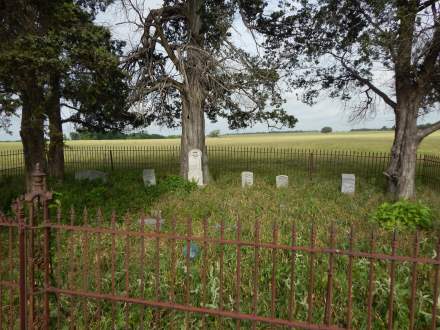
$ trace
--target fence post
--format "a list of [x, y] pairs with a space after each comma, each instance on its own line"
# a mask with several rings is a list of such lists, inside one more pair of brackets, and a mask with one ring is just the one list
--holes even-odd
[[421, 181], [424, 183], [425, 183], [429, 180], [426, 179], [426, 168], [427, 156], [428, 155], [424, 154], [422, 159], [422, 163], [421, 165], [422, 169], [420, 174], [422, 179]]
[[114, 171], [113, 156], [111, 148], [109, 151], [109, 157], [110, 161], [111, 171]]
[[314, 168], [314, 153], [315, 152], [311, 151], [309, 153], [308, 170], [309, 168], [309, 178], [312, 179]]
[[29, 297], [30, 305], [29, 328], [33, 329], [35, 326], [35, 299], [34, 295], [35, 289], [35, 272], [34, 247], [35, 235], [34, 233], [36, 224], [34, 223], [36, 218], [35, 213], [39, 211], [39, 207], [43, 208], [44, 241], [43, 254], [44, 289], [43, 292], [43, 329], [49, 329], [49, 317], [50, 313], [49, 296], [48, 290], [49, 286], [49, 273], [50, 269], [49, 262], [49, 255], [50, 251], [49, 242], [50, 235], [48, 202], [52, 199], [52, 193], [47, 191], [46, 174], [41, 170], [40, 165], [37, 163], [31, 177], [31, 189], [29, 193], [25, 194], [24, 199], [29, 208], [29, 225], [31, 226], [29, 236], [29, 256], [30, 260], [29, 275]]
[[26, 330], [26, 306], [27, 302], [26, 297], [26, 251], [25, 230], [25, 222], [23, 206], [22, 200], [18, 199], [17, 198], [15, 206], [16, 217], [18, 222], [19, 238], [19, 301], [20, 323], [20, 330]]

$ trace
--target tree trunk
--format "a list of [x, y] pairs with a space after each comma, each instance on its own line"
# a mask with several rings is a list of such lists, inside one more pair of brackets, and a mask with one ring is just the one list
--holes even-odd
[[208, 159], [206, 154], [205, 141], [205, 123], [204, 114], [202, 106], [203, 98], [203, 94], [199, 88], [197, 88], [197, 84], [194, 84], [182, 98], [182, 129], [181, 146], [180, 169], [181, 176], [187, 179], [188, 177], [188, 154], [191, 149], [197, 149], [201, 150], [203, 154], [202, 159], [203, 181], [204, 184], [208, 183], [209, 176], [208, 167]]
[[184, 178], [188, 178], [188, 152], [192, 149], [198, 149], [202, 151], [202, 160], [203, 184], [207, 184], [209, 180], [208, 158], [205, 145], [205, 124], [204, 111], [203, 107], [206, 94], [206, 90], [203, 84], [205, 65], [203, 57], [199, 50], [203, 48], [203, 36], [200, 32], [201, 26], [200, 12], [202, 7], [202, 0], [190, 0], [187, 4], [187, 15], [190, 34], [189, 43], [186, 54], [185, 69], [185, 86], [183, 91], [181, 91], [182, 105], [182, 112], [181, 116], [182, 126], [181, 149], [180, 170], [181, 174]]
[[44, 108], [43, 95], [39, 88], [34, 86], [27, 89], [22, 98], [23, 102], [20, 134], [23, 146], [26, 181], [27, 190], [30, 188], [31, 180], [31, 175], [37, 163], [39, 163], [42, 169], [46, 170], [45, 144], [44, 137]]
[[416, 167], [417, 149], [420, 142], [417, 136], [417, 105], [408, 98], [398, 103], [396, 110], [396, 124], [394, 141], [391, 151], [391, 159], [390, 164], [386, 172], [388, 179], [388, 190], [390, 194], [395, 200], [402, 199], [409, 199], [414, 197], [415, 193], [415, 181]]
[[50, 140], [48, 152], [48, 163], [49, 175], [61, 181], [64, 179], [64, 147], [60, 103], [59, 79], [55, 76], [51, 82], [51, 93], [49, 98], [48, 107], [49, 131], [49, 138]]

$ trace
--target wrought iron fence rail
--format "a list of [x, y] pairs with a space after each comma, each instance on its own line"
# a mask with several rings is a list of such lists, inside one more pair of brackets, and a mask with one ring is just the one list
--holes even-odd
[[[208, 218], [177, 223], [175, 216], [163, 229], [159, 218], [146, 226], [147, 217], [143, 214], [134, 221], [128, 213], [119, 222], [113, 212], [109, 223], [105, 222], [100, 210], [93, 223], [86, 208], [78, 218], [74, 209], [65, 217], [60, 209], [51, 211], [49, 204], [53, 195], [47, 191], [43, 173], [36, 171], [33, 177], [32, 191], [14, 204], [16, 217], [12, 219], [0, 214], [0, 311], [0, 327], [14, 327], [19, 323], [21, 329], [58, 328], [68, 325], [78, 327], [93, 325], [115, 328], [122, 326], [172, 328], [183, 324], [190, 329], [195, 321], [203, 328], [220, 327], [230, 321], [237, 327], [255, 328], [261, 324], [301, 329], [344, 329], [389, 327], [405, 324], [410, 328], [436, 329], [437, 325], [440, 282], [440, 239], [434, 234], [427, 233], [424, 238], [418, 233], [399, 239], [397, 232], [381, 241], [376, 230], [364, 241], [353, 226], [342, 230], [334, 223], [318, 232], [318, 226], [312, 223], [308, 229], [300, 231], [296, 223], [280, 224], [275, 221], [268, 227], [258, 219], [244, 227], [239, 217], [227, 225], [222, 218], [214, 233]], [[408, 314], [395, 314], [399, 300], [399, 309], [407, 303]], [[366, 276], [355, 277], [361, 266]], [[226, 233], [227, 226], [232, 226], [234, 231]], [[217, 282], [214, 294], [209, 288]], [[398, 272], [404, 268], [404, 279]], [[430, 317], [419, 318], [422, 312]], [[266, 281], [261, 285], [262, 272]], [[105, 309], [101, 303], [111, 304]], [[299, 304], [304, 312], [298, 313]], [[359, 294], [366, 299], [356, 299]], [[141, 308], [133, 310], [130, 306]]]

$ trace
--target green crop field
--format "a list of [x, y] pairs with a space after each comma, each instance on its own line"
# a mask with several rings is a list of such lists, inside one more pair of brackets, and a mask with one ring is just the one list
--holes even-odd
[[[355, 132], [323, 134], [319, 133], [294, 133], [260, 134], [234, 135], [222, 136], [218, 138], [207, 138], [207, 145], [232, 146], [245, 146], [278, 147], [283, 147], [303, 149], [347, 150], [363, 151], [368, 152], [389, 151], [393, 138], [393, 132], [376, 132]], [[67, 141], [67, 146], [145, 146], [178, 145], [181, 141], [178, 139], [152, 139], [150, 140], [101, 140], [79, 141]], [[420, 146], [419, 151], [425, 153], [440, 153], [440, 133], [435, 133], [428, 137]], [[22, 147], [20, 142], [0, 142], [0, 150], [15, 149]]]

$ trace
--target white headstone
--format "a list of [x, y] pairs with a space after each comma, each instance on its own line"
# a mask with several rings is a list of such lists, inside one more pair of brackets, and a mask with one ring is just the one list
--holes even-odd
[[190, 181], [194, 181], [198, 184], [196, 185], [202, 186], [203, 184], [202, 158], [202, 151], [198, 149], [193, 149], [189, 151], [188, 156], [188, 180]]
[[253, 172], [245, 171], [241, 173], [242, 183], [242, 187], [249, 187], [253, 185]]
[[83, 170], [75, 173], [75, 180], [81, 181], [82, 180], [88, 180], [92, 181], [97, 180], [102, 180], [102, 182], [107, 182], [107, 174], [104, 172], [99, 171], [95, 170]]
[[143, 179], [144, 185], [145, 187], [149, 186], [153, 186], [156, 185], [155, 169], [144, 169], [143, 172]]
[[140, 219], [139, 220], [139, 225], [140, 223], [142, 226], [142, 222], [144, 225], [154, 229], [154, 227], [155, 229], [158, 221], [160, 230], [163, 225], [164, 225], [165, 221], [164, 219], [158, 218], [159, 219], [153, 218], [142, 218]]
[[279, 188], [287, 188], [288, 186], [288, 176], [286, 175], [280, 175], [276, 176], [276, 187]]
[[347, 194], [354, 194], [355, 192], [355, 175], [353, 174], [342, 174], [341, 192]]

